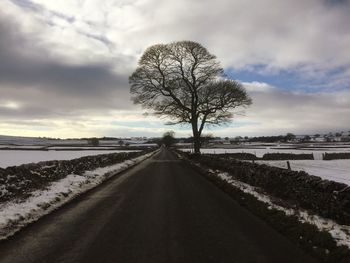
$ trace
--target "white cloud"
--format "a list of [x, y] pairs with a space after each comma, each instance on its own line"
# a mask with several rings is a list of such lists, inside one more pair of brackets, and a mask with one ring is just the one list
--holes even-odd
[[10, 109], [16, 110], [14, 109], [19, 109], [20, 107], [20, 106], [17, 102], [11, 101], [5, 101], [7, 102], [0, 103], [0, 109], [1, 107], [5, 108]]
[[254, 82], [241, 82], [242, 84], [248, 92], [270, 92], [276, 88], [266, 83], [262, 82], [252, 81]]

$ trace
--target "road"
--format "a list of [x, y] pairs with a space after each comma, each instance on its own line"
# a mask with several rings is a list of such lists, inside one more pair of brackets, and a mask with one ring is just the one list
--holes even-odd
[[0, 262], [36, 262], [88, 262], [101, 263], [106, 262], [139, 263], [148, 262], [152, 263], [163, 262], [211, 262], [215, 263], [226, 262], [279, 262], [315, 262], [294, 245], [262, 221], [240, 206], [227, 195], [170, 152], [163, 148], [160, 153], [122, 174], [117, 176], [26, 228], [8, 240], [0, 243]]

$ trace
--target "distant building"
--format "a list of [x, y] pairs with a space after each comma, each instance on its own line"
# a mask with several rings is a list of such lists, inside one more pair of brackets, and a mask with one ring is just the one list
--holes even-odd
[[324, 137], [320, 137], [312, 136], [311, 139], [311, 141], [318, 142], [325, 142], [326, 140], [326, 138]]

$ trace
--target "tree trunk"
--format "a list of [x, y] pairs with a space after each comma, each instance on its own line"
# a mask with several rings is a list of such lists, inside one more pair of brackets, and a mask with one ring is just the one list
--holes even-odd
[[194, 138], [194, 153], [196, 154], [200, 154], [201, 143], [200, 141], [200, 137], [197, 133], [197, 135], [194, 135], [193, 140]]
[[200, 134], [198, 130], [198, 128], [197, 119], [196, 121], [192, 121], [193, 141], [194, 139], [194, 154], [200, 154], [201, 142]]

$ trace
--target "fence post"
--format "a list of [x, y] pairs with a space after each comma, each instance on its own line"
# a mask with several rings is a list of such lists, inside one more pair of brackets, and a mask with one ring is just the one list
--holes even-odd
[[287, 166], [288, 170], [291, 170], [290, 162], [288, 160], [287, 162]]

